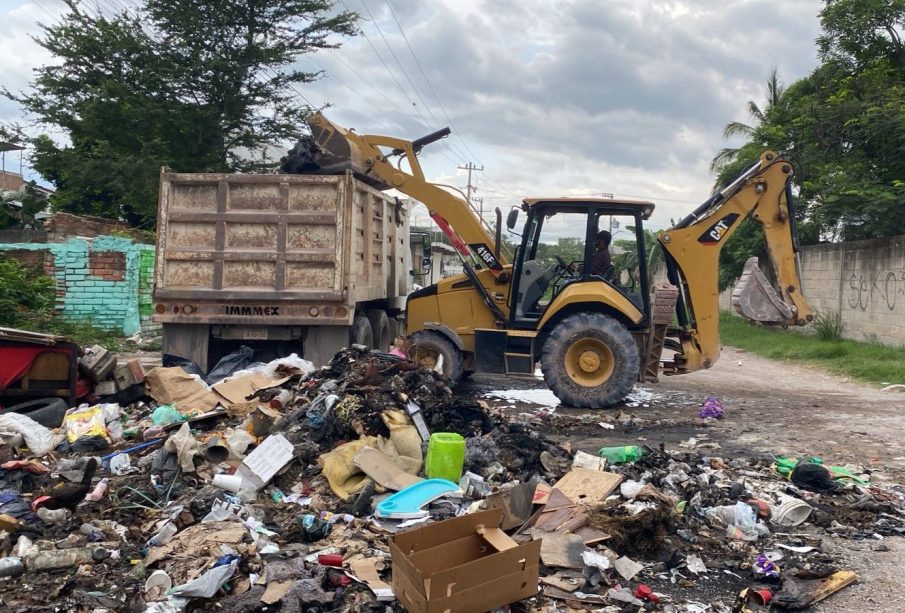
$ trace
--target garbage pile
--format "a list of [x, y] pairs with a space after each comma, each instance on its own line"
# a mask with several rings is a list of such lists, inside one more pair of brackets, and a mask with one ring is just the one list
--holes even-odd
[[[722, 459], [713, 448], [607, 447], [586, 454], [553, 437], [556, 414], [530, 421], [491, 410], [482, 399], [453, 393], [443, 376], [400, 357], [353, 345], [319, 370], [294, 355], [262, 365], [242, 349], [216, 372], [201, 374], [189, 361], [174, 361], [145, 373], [141, 396], [130, 403], [97, 403], [69, 408], [56, 425], [43, 425], [21, 413], [0, 414], [0, 606], [3, 610], [232, 611], [485, 611], [507, 606], [514, 612], [573, 609], [692, 611], [803, 609], [857, 580], [827, 548], [827, 539], [878, 539], [905, 531], [905, 507], [900, 487], [880, 487], [860, 468], [826, 466], [820, 458]], [[722, 417], [723, 404], [708, 398], [708, 417]]]

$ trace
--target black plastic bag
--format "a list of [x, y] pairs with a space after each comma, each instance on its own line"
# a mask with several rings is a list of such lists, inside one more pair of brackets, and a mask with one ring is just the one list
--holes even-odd
[[841, 488], [840, 484], [836, 483], [833, 479], [828, 469], [824, 466], [805, 461], [800, 461], [791, 474], [791, 481], [798, 486], [816, 492], [832, 492]]
[[254, 350], [247, 346], [243, 345], [236, 351], [227, 355], [220, 360], [208, 374], [204, 380], [209, 384], [214, 384], [237, 371], [247, 368], [252, 362], [254, 354]]
[[197, 375], [203, 378], [205, 374], [197, 363], [189, 359], [174, 355], [164, 353], [162, 356], [162, 367], [181, 367], [186, 372], [191, 375]]

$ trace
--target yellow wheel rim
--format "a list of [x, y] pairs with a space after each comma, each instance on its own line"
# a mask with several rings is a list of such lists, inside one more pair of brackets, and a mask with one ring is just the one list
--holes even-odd
[[584, 338], [576, 341], [567, 349], [564, 360], [566, 372], [573, 382], [584, 387], [596, 387], [606, 382], [613, 373], [615, 362], [612, 351], [603, 341], [593, 338]]

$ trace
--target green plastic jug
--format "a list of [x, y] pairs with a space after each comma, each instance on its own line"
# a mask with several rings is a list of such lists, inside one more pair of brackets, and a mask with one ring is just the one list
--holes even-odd
[[436, 478], [445, 479], [456, 483], [460, 480], [463, 468], [466, 447], [464, 438], [456, 433], [434, 433], [430, 436], [425, 464], [425, 473], [428, 478]]

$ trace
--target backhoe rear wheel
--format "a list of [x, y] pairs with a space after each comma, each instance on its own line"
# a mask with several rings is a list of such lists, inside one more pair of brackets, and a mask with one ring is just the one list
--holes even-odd
[[442, 359], [442, 372], [450, 381], [451, 385], [455, 385], [462, 379], [464, 355], [450, 340], [440, 333], [429, 330], [423, 330], [415, 333], [411, 336], [413, 345], [409, 356], [419, 367], [431, 369], [435, 369]]
[[582, 408], [603, 408], [620, 403], [630, 392], [638, 375], [640, 363], [637, 345], [628, 330], [613, 318], [597, 313], [579, 313], [566, 318], [555, 327], [544, 344], [541, 360], [542, 372], [547, 385], [565, 405]]

